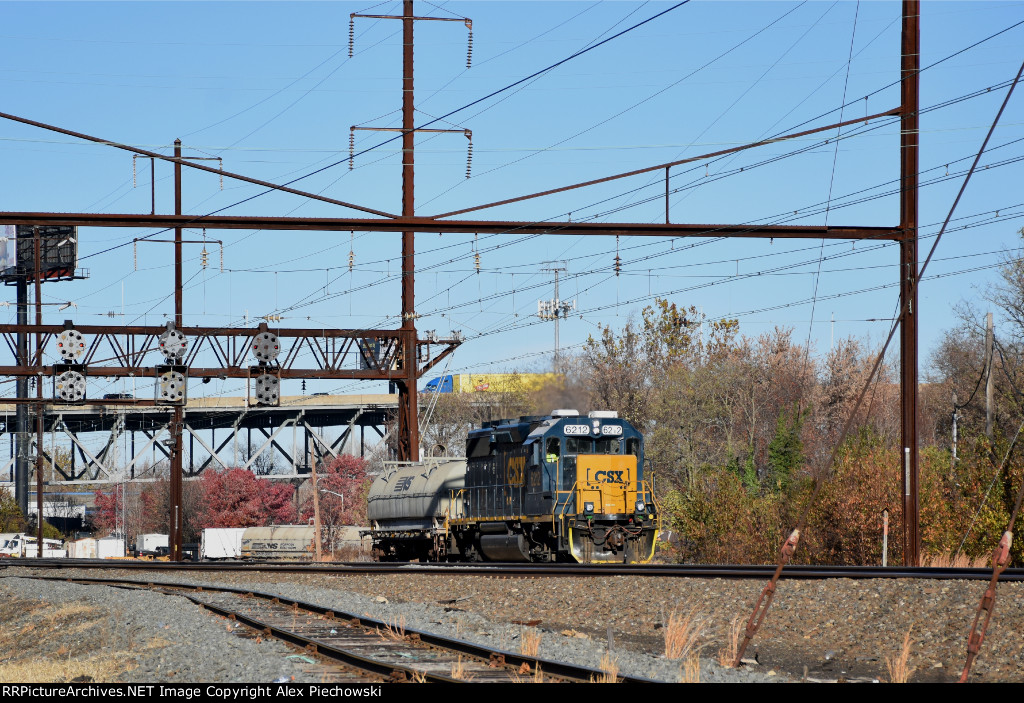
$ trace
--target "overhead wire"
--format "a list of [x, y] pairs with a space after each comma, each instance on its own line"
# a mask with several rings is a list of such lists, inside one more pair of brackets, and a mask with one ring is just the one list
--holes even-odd
[[[414, 127], [413, 132], [424, 129], [437, 122], [483, 102], [535, 77], [548, 72], [570, 61], [633, 31], [689, 3], [691, 0], [682, 0], [668, 8], [592, 45], [578, 51], [525, 77], [496, 90], [421, 125]], [[348, 162], [348, 158], [338, 160], [281, 184], [278, 186], [288, 186], [322, 172]], [[274, 189], [268, 189], [207, 213], [208, 217], [245, 203], [272, 192]], [[374, 146], [362, 150], [356, 156], [368, 153], [379, 147], [402, 138], [402, 134], [385, 139]], [[127, 242], [80, 258], [83, 259], [102, 254], [127, 246]], [[143, 239], [152, 237], [170, 230], [172, 228], [165, 228], [147, 235]]]
[[[795, 529], [786, 542], [789, 552], [784, 547], [781, 552], [778, 567], [773, 577], [762, 593], [750, 618], [746, 634], [734, 660], [734, 666], [738, 665], [746, 648], [764, 617], [771, 602], [770, 596], [764, 601], [765, 596], [774, 592], [774, 587], [785, 565], [795, 548], [809, 515], [810, 510], [826, 481], [817, 473], [813, 478], [812, 492], [801, 513]], [[1018, 81], [1024, 72], [1023, 62], [1014, 82], [1010, 87], [974, 160], [924, 261], [920, 269], [912, 272], [912, 287], [917, 290], [930, 262], [980, 160]], [[867, 381], [850, 412], [837, 441], [825, 470], [829, 469], [835, 464], [840, 450], [851, 428], [864, 397], [883, 361], [886, 352], [900, 325], [905, 323], [905, 317], [908, 313], [909, 300], [901, 300], [899, 312], [879, 353]]]
[[[815, 276], [807, 338], [805, 346], [805, 365], [809, 352], [816, 308], [821, 269], [821, 264], [823, 259], [825, 239], [822, 237], [817, 266], [818, 270]], [[853, 53], [860, 7], [860, 0], [857, 0], [852, 29], [841, 102], [845, 104], [849, 81], [849, 77], [853, 59]], [[824, 223], [827, 228], [833, 190], [835, 181], [836, 169], [838, 161], [839, 143], [838, 137], [842, 129], [837, 129], [837, 138], [834, 144], [834, 152], [824, 216]], [[838, 121], [842, 122], [845, 109], [840, 109]]]

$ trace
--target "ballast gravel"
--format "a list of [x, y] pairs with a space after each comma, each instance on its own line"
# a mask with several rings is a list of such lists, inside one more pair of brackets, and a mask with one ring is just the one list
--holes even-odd
[[[232, 633], [233, 623], [209, 614], [185, 598], [102, 586], [19, 578], [27, 574], [53, 575], [26, 568], [11, 567], [0, 573], [0, 598], [57, 604], [82, 603], [105, 612], [110, 621], [103, 647], [115, 650], [135, 650], [133, 666], [118, 679], [125, 682], [167, 683], [220, 682], [262, 683], [277, 680], [315, 683], [321, 680], [293, 648], [272, 640], [258, 641]], [[465, 609], [367, 595], [343, 589], [346, 579], [322, 578], [333, 581], [332, 588], [311, 587], [290, 581], [279, 583], [261, 581], [257, 589], [389, 623], [404, 623], [405, 629], [424, 631], [518, 653], [525, 625], [494, 621]], [[609, 650], [620, 673], [665, 682], [677, 682], [683, 679], [683, 662], [640, 652], [626, 641], [592, 638], [576, 631], [554, 632], [539, 626], [541, 639], [538, 657], [599, 669]], [[701, 682], [778, 682], [788, 678], [775, 672], [726, 668], [707, 657], [701, 659]], [[182, 574], [153, 574], [144, 577], [150, 581], [216, 585], [226, 582], [253, 587], [252, 574], [213, 579]], [[77, 570], [60, 572], [65, 578], [74, 576], [142, 578], [137, 572], [94, 572]], [[145, 649], [135, 646], [150, 639], [163, 643], [159, 647]], [[77, 641], [70, 645], [79, 650], [90, 647], [90, 642]]]
[[[782, 581], [764, 624], [747, 653], [747, 664], [738, 670], [720, 666], [717, 653], [728, 646], [730, 631], [743, 624], [765, 582], [761, 580], [617, 576], [498, 578], [447, 574], [277, 574], [266, 572], [161, 573], [157, 572], [61, 570], [61, 576], [103, 576], [252, 588], [387, 622], [405, 622], [406, 630], [420, 630], [518, 652], [525, 627], [541, 634], [539, 657], [600, 669], [609, 652], [621, 673], [673, 683], [684, 679], [684, 661], [664, 658], [664, 626], [673, 612], [692, 618], [697, 628], [702, 682], [887, 681], [892, 678], [885, 661], [898, 655], [909, 631], [910, 681], [955, 681], [963, 666], [967, 633], [986, 583], [979, 581], [868, 580]], [[0, 572], [0, 596], [72, 601], [85, 598], [108, 606], [114, 629], [169, 640], [158, 650], [139, 652], [137, 665], [123, 680], [153, 682], [268, 682], [285, 676], [298, 682], [318, 680], [288, 647], [272, 641], [257, 642], [230, 634], [224, 620], [204, 613], [183, 598], [15, 578], [26, 574], [53, 575], [51, 571], [14, 566]], [[972, 672], [972, 681], [1024, 681], [1024, 584], [1000, 583], [996, 613]]]

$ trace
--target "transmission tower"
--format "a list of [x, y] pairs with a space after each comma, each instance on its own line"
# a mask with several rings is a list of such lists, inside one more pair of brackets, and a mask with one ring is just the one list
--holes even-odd
[[545, 272], [554, 272], [554, 297], [550, 300], [538, 300], [538, 317], [543, 320], [554, 320], [554, 355], [553, 366], [555, 373], [560, 369], [559, 350], [559, 322], [561, 318], [565, 318], [569, 312], [576, 310], [576, 300], [568, 301], [562, 301], [559, 297], [559, 273], [568, 271], [564, 266], [552, 266], [541, 270]]

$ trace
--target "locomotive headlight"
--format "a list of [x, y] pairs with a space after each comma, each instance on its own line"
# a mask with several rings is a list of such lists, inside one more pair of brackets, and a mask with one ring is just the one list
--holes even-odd
[[641, 499], [636, 501], [635, 509], [636, 507], [636, 513], [644, 513], [647, 507], [644, 501]]
[[584, 502], [584, 512], [585, 516], [592, 516], [594, 513], [594, 502]]

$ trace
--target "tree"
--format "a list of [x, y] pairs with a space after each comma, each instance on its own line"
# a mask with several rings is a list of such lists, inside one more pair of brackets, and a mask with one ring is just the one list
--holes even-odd
[[[367, 497], [372, 480], [367, 474], [367, 463], [364, 459], [350, 455], [341, 455], [326, 465], [317, 469], [317, 487], [319, 491], [319, 506], [321, 527], [326, 530], [327, 543], [331, 545], [335, 542], [339, 528], [347, 526], [368, 526], [367, 509]], [[303, 503], [299, 516], [303, 522], [310, 522], [315, 514], [312, 494]], [[312, 489], [312, 480], [308, 484]]]
[[24, 532], [26, 525], [26, 520], [20, 509], [14, 496], [5, 489], [0, 488], [0, 532]]
[[238, 468], [219, 471], [205, 470], [200, 480], [203, 498], [203, 507], [194, 517], [196, 530], [214, 527], [245, 527], [272, 524], [287, 524], [295, 521], [295, 512], [292, 502], [295, 486], [256, 477], [252, 472]]
[[710, 321], [694, 307], [685, 308], [660, 299], [642, 311], [640, 321], [630, 319], [619, 332], [601, 326], [599, 338], [590, 337], [582, 351], [579, 366], [584, 386], [589, 389], [589, 407], [615, 410], [646, 434], [646, 456], [653, 462], [660, 475], [676, 486], [689, 483], [696, 468], [713, 463], [725, 464], [736, 426], [733, 421], [733, 408], [736, 402], [735, 387], [725, 377], [732, 369], [728, 362], [735, 348], [738, 325], [735, 320]]
[[798, 471], [804, 465], [803, 446], [800, 435], [803, 422], [806, 414], [794, 406], [791, 413], [784, 411], [779, 414], [777, 424], [776, 434], [768, 448], [768, 460], [771, 470], [771, 477], [775, 488], [783, 492], [787, 492]]
[[120, 523], [124, 500], [124, 484], [117, 484], [112, 492], [107, 493], [97, 488], [94, 494], [94, 511], [92, 515], [92, 523], [94, 531], [100, 536], [105, 536], [116, 531]]

